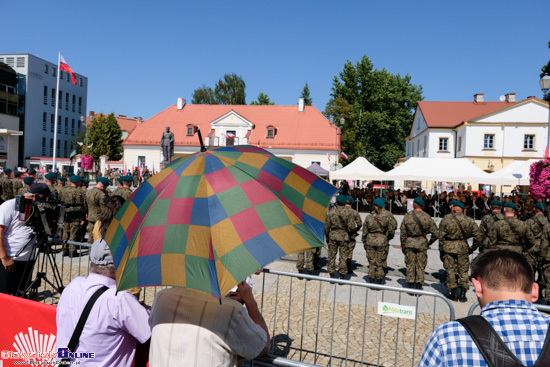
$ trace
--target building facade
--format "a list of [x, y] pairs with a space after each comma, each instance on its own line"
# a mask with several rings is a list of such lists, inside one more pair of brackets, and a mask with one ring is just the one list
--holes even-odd
[[[0, 54], [0, 61], [6, 64], [15, 70], [20, 81], [18, 90], [19, 100], [19, 130], [23, 132], [19, 142], [17, 163], [22, 166], [26, 157], [53, 157], [55, 113], [55, 103], [56, 95], [59, 95], [56, 156], [62, 158], [68, 158], [71, 152], [71, 143], [81, 124], [83, 124], [87, 109], [87, 100], [88, 78], [76, 72], [77, 85], [73, 84], [69, 73], [57, 70], [57, 63], [52, 63], [30, 54], [23, 53], [21, 54]], [[59, 89], [57, 92], [57, 76], [58, 72], [60, 77]]]
[[19, 97], [17, 93], [19, 81], [17, 74], [14, 69], [7, 65], [0, 62], [0, 167], [5, 168], [15, 167], [18, 162], [19, 138], [23, 133], [19, 128], [19, 117], [18, 113], [19, 107]]
[[495, 172], [515, 160], [543, 159], [547, 145], [548, 127], [548, 102], [532, 97], [516, 102], [515, 94], [511, 93], [502, 97], [500, 102], [485, 102], [482, 94], [475, 94], [473, 102], [443, 102], [419, 101], [411, 131], [407, 138], [406, 157], [425, 157], [468, 158], [477, 166], [487, 172]]
[[124, 152], [124, 165], [128, 168], [139, 166], [145, 166], [156, 171], [162, 168], [161, 163], [163, 159], [160, 144], [162, 134], [168, 126], [175, 137], [174, 158], [185, 155], [200, 152], [200, 147], [197, 129], [200, 129], [205, 147], [212, 148], [235, 145], [254, 145], [265, 149], [279, 157], [289, 160], [305, 168], [315, 162], [328, 171], [330, 162], [335, 162], [340, 142], [338, 132], [325, 116], [312, 106], [304, 106], [302, 101], [296, 106], [260, 105], [198, 105], [188, 104], [180, 97], [177, 104], [171, 106], [135, 127], [123, 144]]

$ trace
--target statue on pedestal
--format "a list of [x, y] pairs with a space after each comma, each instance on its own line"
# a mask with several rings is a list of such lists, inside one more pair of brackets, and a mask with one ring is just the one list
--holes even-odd
[[171, 158], [174, 154], [174, 135], [171, 131], [170, 133], [170, 128], [168, 125], [165, 132], [163, 132], [161, 140], [161, 146], [163, 154], [164, 161], [162, 162], [171, 162]]

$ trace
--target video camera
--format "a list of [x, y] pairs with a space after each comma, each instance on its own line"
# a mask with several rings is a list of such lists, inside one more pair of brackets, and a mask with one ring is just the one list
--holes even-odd
[[64, 218], [66, 204], [60, 201], [51, 199], [45, 202], [35, 201], [22, 195], [17, 195], [15, 205], [16, 211], [19, 212], [19, 220], [25, 223], [32, 228], [37, 237], [38, 243], [45, 238], [45, 242], [47, 242], [47, 237], [56, 237], [63, 224], [63, 216]]

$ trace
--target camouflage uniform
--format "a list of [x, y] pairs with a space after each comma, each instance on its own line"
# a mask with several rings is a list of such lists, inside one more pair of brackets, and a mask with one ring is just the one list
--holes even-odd
[[347, 265], [348, 251], [349, 234], [355, 227], [353, 214], [342, 206], [339, 206], [328, 213], [325, 222], [325, 234], [328, 244], [328, 263], [327, 270], [333, 277], [335, 270], [336, 255], [339, 253], [339, 272], [341, 276], [348, 273]]
[[150, 172], [148, 169], [149, 168], [145, 168], [143, 172], [143, 180], [144, 182], [150, 178], [151, 177], [151, 173]]
[[0, 177], [0, 187], [1, 191], [0, 198], [0, 203], [1, 203], [14, 198], [15, 197], [12, 183], [10, 179], [6, 177], [2, 177], [1, 179]]
[[[474, 238], [474, 246], [478, 245], [483, 241], [477, 225], [473, 219], [463, 214], [453, 213], [445, 216], [441, 222], [439, 228], [439, 243], [440, 257], [443, 262], [444, 268], [446, 272], [446, 285], [448, 290], [452, 291], [459, 287], [468, 290], [469, 286], [468, 269], [469, 271], [469, 254], [470, 250], [467, 240], [472, 237]], [[464, 235], [457, 222], [457, 220], [461, 225]]]
[[541, 283], [541, 287], [543, 287], [545, 282], [542, 279], [542, 272], [540, 266], [542, 260], [541, 253], [541, 244], [543, 236], [543, 232], [544, 228], [549, 222], [547, 218], [544, 214], [537, 214], [525, 222], [526, 226], [533, 237], [534, 242], [533, 246], [525, 251], [524, 254], [527, 258], [531, 264], [533, 268], [535, 273], [539, 272], [539, 283]]
[[389, 247], [389, 241], [394, 237], [397, 223], [393, 215], [385, 209], [381, 209], [379, 214], [374, 212], [368, 215], [364, 222], [362, 232], [362, 239], [369, 264], [368, 276], [371, 281], [375, 281], [381, 282], [385, 275], [385, 269]]
[[118, 196], [117, 195], [122, 197], [126, 200], [128, 200], [130, 196], [133, 192], [130, 188], [122, 187], [118, 187], [120, 188], [115, 189], [113, 193], [110, 195], [114, 196]]
[[495, 223], [504, 218], [503, 214], [499, 212], [490, 212], [482, 218], [480, 223], [479, 230], [483, 239], [483, 242], [477, 246], [476, 245], [472, 246], [471, 251], [475, 251], [479, 246], [481, 251], [490, 248], [489, 239], [489, 233], [494, 230]]
[[29, 187], [25, 185], [24, 187], [23, 187], [18, 190], [17, 195], [23, 195], [27, 192]]
[[528, 250], [530, 248], [535, 245], [535, 240], [532, 233], [528, 229], [525, 223], [516, 217], [505, 217], [504, 219], [495, 223], [494, 229], [489, 234], [489, 244], [491, 248], [504, 248], [521, 253]]
[[88, 238], [88, 243], [91, 244], [93, 243], [93, 229], [96, 221], [99, 220], [99, 216], [102, 208], [107, 202], [109, 195], [107, 192], [96, 187], [95, 187], [87, 191], [86, 196], [86, 201], [88, 209], [88, 222], [87, 229], [89, 237]]
[[[69, 188], [64, 188], [59, 199], [67, 204], [68, 204], [66, 209], [63, 230], [63, 240], [68, 241], [83, 242], [81, 226], [85, 218], [86, 201], [85, 197], [80, 189], [74, 186], [67, 187]], [[69, 245], [65, 244], [63, 249], [64, 255], [72, 255], [76, 254], [76, 245]]]
[[138, 169], [136, 168], [133, 173], [133, 183], [136, 188], [139, 186], [140, 177], [140, 173]]
[[313, 257], [314, 259], [314, 254], [313, 250], [307, 250], [309, 251], [298, 253], [298, 256], [296, 266], [298, 272], [302, 272], [304, 268], [310, 273], [313, 272], [314, 268], [314, 264]]
[[349, 242], [348, 240], [347, 247], [348, 247], [347, 251], [349, 255], [347, 262], [348, 273], [351, 273], [353, 269], [351, 267], [352, 260], [353, 254], [356, 244], [356, 239], [358, 232], [362, 226], [362, 221], [360, 216], [358, 212], [350, 206], [346, 206], [345, 209], [350, 212], [353, 217], [355, 225], [355, 230], [348, 233], [349, 237]]
[[17, 177], [12, 180], [13, 191], [14, 195], [18, 195], [19, 190], [24, 187], [23, 182], [20, 178]]
[[542, 265], [541, 265], [543, 277], [542, 278], [544, 285], [545, 290], [544, 295], [547, 304], [550, 304], [550, 242], [550, 224], [544, 226], [541, 240], [540, 245], [541, 250], [540, 254], [542, 261]]
[[[407, 213], [404, 217], [400, 227], [400, 240], [402, 250], [405, 256], [406, 272], [406, 279], [408, 283], [418, 283], [421, 287], [424, 282], [424, 272], [427, 265], [427, 251], [431, 244], [438, 240], [438, 229], [433, 219], [424, 211], [413, 211]], [[426, 237], [427, 233], [431, 234], [429, 242]], [[421, 227], [418, 223], [417, 219], [421, 223]]]

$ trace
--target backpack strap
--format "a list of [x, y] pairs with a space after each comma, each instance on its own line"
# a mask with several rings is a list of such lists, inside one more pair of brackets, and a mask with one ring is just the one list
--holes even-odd
[[477, 346], [485, 361], [489, 367], [511, 367], [524, 366], [520, 360], [514, 355], [506, 345], [498, 334], [487, 320], [483, 317], [479, 315], [473, 315], [460, 319], [455, 320], [458, 322], [465, 328], [474, 342]]

